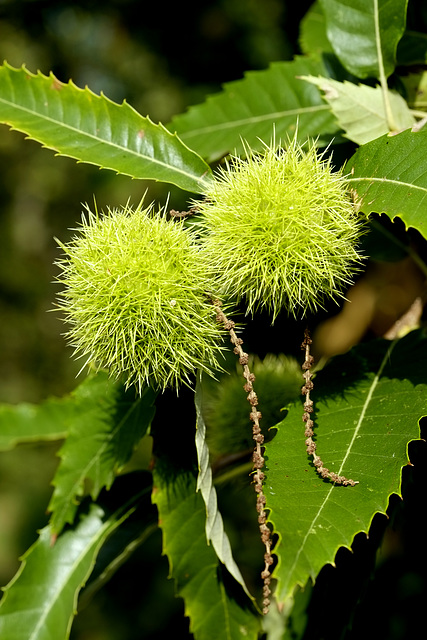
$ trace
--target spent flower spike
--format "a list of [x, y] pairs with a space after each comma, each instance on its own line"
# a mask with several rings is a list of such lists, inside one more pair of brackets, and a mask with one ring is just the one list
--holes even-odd
[[361, 259], [357, 249], [358, 241], [363, 232], [363, 222], [350, 198], [342, 171], [332, 171], [330, 159], [326, 160], [324, 154], [318, 154], [314, 142], [308, 141], [303, 148], [294, 137], [284, 149], [272, 142], [262, 154], [255, 153], [246, 145], [246, 159], [232, 157], [219, 172], [205, 192], [205, 199], [194, 204], [201, 214], [202, 246], [203, 256], [217, 282], [220, 296], [246, 300], [248, 314], [263, 306], [275, 317], [283, 309], [296, 316], [323, 306], [325, 299], [342, 297], [344, 288], [351, 283], [352, 275]]
[[140, 393], [145, 384], [161, 389], [171, 386], [177, 388], [182, 382], [189, 383], [191, 374], [199, 369], [209, 373], [219, 369], [218, 358], [222, 348], [221, 329], [216, 322], [214, 309], [207, 294], [212, 287], [199, 256], [200, 250], [192, 239], [193, 231], [184, 229], [182, 221], [168, 221], [163, 211], [154, 215], [152, 205], [144, 209], [141, 203], [136, 209], [126, 208], [109, 210], [103, 217], [93, 213], [87, 208], [78, 234], [66, 245], [58, 242], [66, 255], [57, 262], [62, 271], [58, 279], [64, 286], [58, 304], [70, 326], [67, 336], [77, 355], [86, 359], [86, 363], [109, 369], [112, 376], [122, 378], [126, 385], [134, 384]]

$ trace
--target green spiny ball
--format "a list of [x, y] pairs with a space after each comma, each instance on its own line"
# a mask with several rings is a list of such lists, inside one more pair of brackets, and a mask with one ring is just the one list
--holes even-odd
[[211, 285], [199, 255], [200, 251], [192, 240], [192, 233], [184, 229], [181, 222], [168, 222], [163, 214], [153, 215], [151, 206], [144, 210], [141, 205], [135, 210], [126, 207], [121, 210], [110, 210], [102, 218], [88, 210], [82, 221], [80, 232], [67, 246], [59, 243], [66, 255], [57, 263], [63, 271], [58, 280], [65, 286], [57, 304], [65, 313], [65, 318], [71, 326], [67, 336], [77, 355], [85, 358], [87, 363], [95, 362], [98, 367], [108, 368], [113, 376], [123, 378], [126, 385], [134, 384], [140, 392], [146, 384], [162, 389], [168, 386], [178, 387], [181, 382], [188, 382], [191, 374], [198, 368], [209, 373], [219, 368], [218, 361], [222, 341], [221, 330], [216, 322], [214, 308], [207, 295]]
[[357, 251], [358, 240], [363, 232], [362, 221], [349, 197], [342, 172], [332, 172], [330, 162], [317, 154], [314, 143], [308, 142], [305, 149], [294, 140], [290, 141], [287, 149], [271, 146], [262, 154], [256, 154], [249, 149], [245, 160], [233, 156], [206, 190], [204, 201], [196, 203], [201, 215], [202, 238], [204, 259], [217, 279], [222, 295], [246, 300], [248, 313], [265, 306], [272, 314], [273, 321], [282, 308], [295, 315], [322, 307], [326, 298], [335, 299], [349, 283], [360, 257]]

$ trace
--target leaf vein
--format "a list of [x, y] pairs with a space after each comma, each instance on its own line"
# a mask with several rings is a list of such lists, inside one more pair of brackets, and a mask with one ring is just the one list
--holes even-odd
[[183, 132], [180, 134], [183, 139], [193, 138], [203, 134], [216, 132], [221, 130], [230, 129], [246, 125], [273, 120], [283, 117], [308, 113], [314, 113], [320, 111], [329, 111], [329, 105], [317, 105], [310, 107], [303, 107], [266, 114], [259, 116], [255, 116], [227, 122], [222, 122], [218, 124], [204, 127], [200, 127], [187, 132]]

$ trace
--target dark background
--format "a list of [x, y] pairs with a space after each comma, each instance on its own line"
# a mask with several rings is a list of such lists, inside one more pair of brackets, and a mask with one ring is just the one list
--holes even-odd
[[[271, 61], [291, 59], [298, 50], [298, 23], [310, 5], [310, 0], [205, 0], [196, 4], [104, 0], [100, 2], [0, 1], [0, 58], [19, 68], [24, 63], [30, 71], [53, 72], [62, 81], [73, 80], [79, 87], [87, 86], [117, 102], [125, 99], [142, 114], [163, 122], [220, 89], [222, 83], [242, 78], [246, 70], [267, 68]], [[170, 188], [150, 183], [146, 184], [64, 158], [55, 158], [53, 153], [0, 126], [0, 402], [38, 402], [50, 395], [60, 395], [74, 388], [79, 365], [73, 361], [61, 335], [64, 328], [52, 310], [56, 293], [54, 260], [60, 255], [53, 237], [66, 241], [80, 218], [83, 203], [97, 201], [99, 209], [139, 201], [148, 186], [147, 201], [165, 202]], [[337, 559], [337, 568], [326, 567], [313, 594], [307, 638], [338, 638], [362, 587], [367, 595], [357, 611], [351, 638], [409, 638], [426, 594], [425, 560], [421, 561], [423, 542], [418, 536], [426, 496], [413, 481], [414, 470], [408, 470], [405, 502], [394, 501], [385, 541], [377, 558], [375, 542], [384, 529], [385, 519], [376, 521], [369, 545], [364, 537], [356, 541], [354, 553], [342, 552]], [[136, 640], [188, 634], [188, 621], [183, 618], [183, 603], [174, 597], [166, 559], [161, 557], [161, 535], [153, 534], [77, 618], [71, 636], [73, 640]], [[51, 493], [50, 482], [55, 471], [57, 443], [48, 445], [22, 446], [0, 455], [0, 584], [5, 584], [19, 567], [18, 557], [36, 537], [36, 530], [46, 523], [45, 509]], [[185, 208], [186, 194], [170, 189], [171, 207]], [[425, 464], [425, 453], [420, 448], [411, 452], [419, 467]], [[235, 542], [246, 536], [246, 520], [242, 516]], [[365, 581], [377, 565], [374, 582]], [[221, 497], [233, 505], [237, 495]]]

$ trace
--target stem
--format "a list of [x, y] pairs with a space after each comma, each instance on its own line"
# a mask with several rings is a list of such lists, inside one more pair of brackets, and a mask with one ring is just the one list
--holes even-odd
[[415, 117], [419, 118], [424, 119], [427, 117], [427, 114], [425, 110], [410, 109], [410, 113]]
[[382, 91], [385, 113], [389, 130], [393, 132], [397, 130], [397, 125], [396, 125], [390, 103], [388, 85], [384, 67], [381, 45], [379, 19], [378, 0], [374, 0], [375, 7], [374, 12], [375, 37], [377, 50], [379, 73], [379, 78]]
[[419, 131], [423, 128], [427, 121], [427, 116], [425, 112], [411, 110], [411, 113], [416, 117], [422, 118], [419, 120], [413, 125], [411, 130], [414, 132], [418, 132]]

